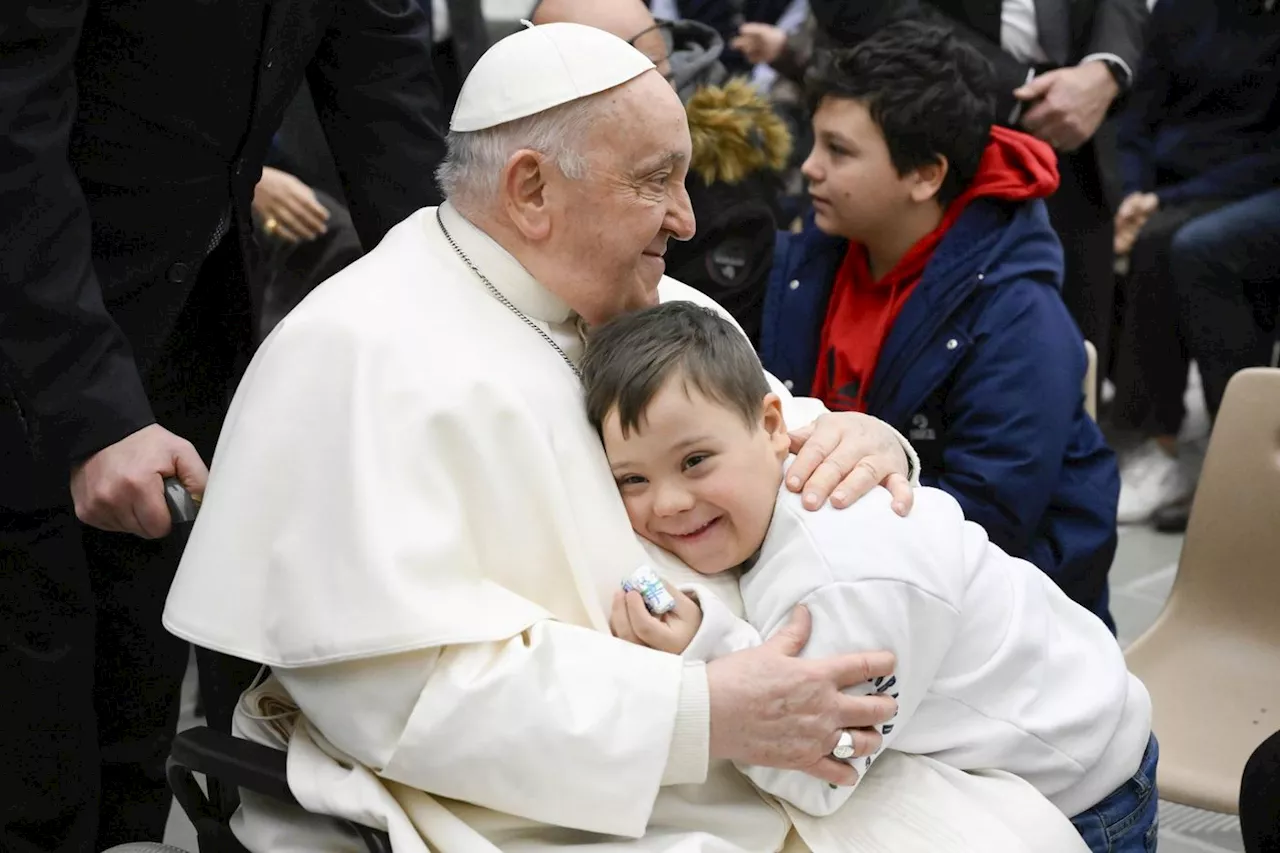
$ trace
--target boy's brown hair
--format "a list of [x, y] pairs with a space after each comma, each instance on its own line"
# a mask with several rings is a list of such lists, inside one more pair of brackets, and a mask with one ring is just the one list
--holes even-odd
[[591, 332], [582, 365], [588, 418], [598, 432], [610, 411], [617, 409], [623, 436], [642, 426], [649, 403], [669, 378], [678, 374], [688, 387], [738, 413], [749, 427], [760, 417], [763, 398], [770, 392], [760, 361], [746, 337], [732, 323], [715, 312], [691, 302], [674, 301], [621, 316]]

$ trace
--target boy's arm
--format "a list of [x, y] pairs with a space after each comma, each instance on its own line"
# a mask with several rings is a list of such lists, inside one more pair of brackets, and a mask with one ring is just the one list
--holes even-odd
[[[816, 658], [862, 650], [883, 649], [895, 653], [898, 665], [894, 675], [845, 692], [861, 695], [886, 693], [897, 697], [899, 711], [895, 718], [881, 727], [883, 742], [876, 754], [891, 746], [911, 719], [936, 676], [958, 629], [959, 613], [948, 603], [917, 586], [900, 580], [875, 579], [825, 585], [802, 601], [812, 613], [812, 633], [801, 657]], [[738, 767], [761, 789], [814, 816], [825, 816], [840, 809], [857, 787], [835, 787], [800, 771], [745, 765]], [[876, 756], [853, 759], [861, 779]]]
[[682, 655], [687, 660], [707, 662], [731, 653], [760, 645], [762, 640], [758, 631], [745, 620], [738, 617], [715, 595], [699, 585], [680, 586], [681, 591], [695, 600], [702, 610], [702, 620], [698, 630]]

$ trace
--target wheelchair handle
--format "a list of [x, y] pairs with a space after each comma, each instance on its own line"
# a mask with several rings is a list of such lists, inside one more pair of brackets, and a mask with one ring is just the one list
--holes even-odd
[[177, 477], [169, 477], [164, 479], [164, 485], [165, 499], [168, 506], [173, 525], [189, 524], [194, 522], [199, 509], [199, 501], [185, 488]]

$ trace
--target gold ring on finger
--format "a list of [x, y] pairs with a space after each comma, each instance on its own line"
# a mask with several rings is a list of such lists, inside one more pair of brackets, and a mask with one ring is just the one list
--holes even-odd
[[268, 217], [263, 224], [263, 231], [270, 236], [274, 236], [278, 230], [279, 224], [278, 220], [274, 217]]

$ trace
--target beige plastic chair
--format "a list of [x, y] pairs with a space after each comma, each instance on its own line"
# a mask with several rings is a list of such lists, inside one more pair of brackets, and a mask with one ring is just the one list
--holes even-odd
[[1084, 393], [1084, 404], [1087, 412], [1096, 422], [1097, 414], [1097, 351], [1094, 345], [1086, 339], [1084, 343], [1087, 359], [1086, 372], [1083, 385]]
[[1144, 681], [1153, 699], [1155, 732], [1160, 744], [1158, 783], [1162, 799], [1219, 812], [1236, 814], [1242, 769], [1253, 750], [1280, 727], [1280, 369], [1254, 368], [1241, 371], [1230, 381], [1214, 428], [1194, 501], [1176, 578], [1168, 602], [1153, 626], [1125, 652], [1130, 669]]

